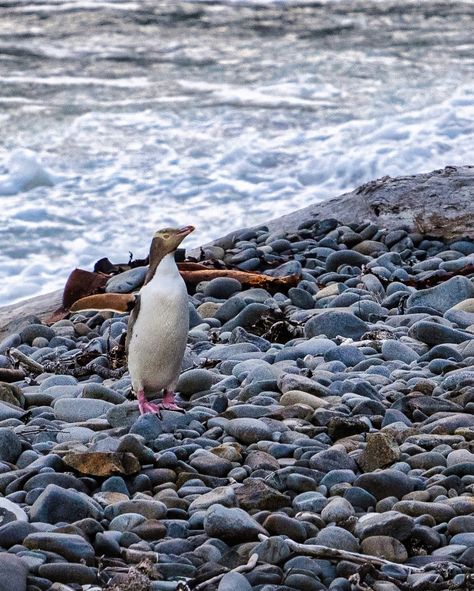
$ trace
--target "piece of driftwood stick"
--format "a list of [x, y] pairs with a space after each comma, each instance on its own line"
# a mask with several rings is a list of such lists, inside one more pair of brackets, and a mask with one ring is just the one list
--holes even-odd
[[[377, 566], [382, 566], [387, 565], [399, 567], [409, 572], [424, 572], [420, 568], [393, 562], [376, 556], [363, 554], [327, 547], [322, 545], [306, 544], [298, 543], [286, 538], [285, 542], [292, 551], [301, 554], [305, 554], [317, 558], [336, 561], [345, 560], [358, 564], [362, 564], [370, 563]], [[258, 537], [263, 540], [268, 538], [262, 534]]]
[[[126, 366], [115, 369], [109, 369], [93, 361], [89, 363], [84, 367], [70, 367], [66, 364], [60, 361], [46, 361], [42, 364], [33, 360], [17, 349], [11, 347], [7, 353], [9, 357], [21, 366], [24, 366], [27, 371], [34, 375], [38, 375], [45, 372], [50, 373], [64, 375], [70, 375], [76, 377], [83, 377], [94, 373], [105, 379], [113, 378], [118, 379], [122, 377], [127, 370]], [[20, 380], [25, 376], [23, 372]]]
[[213, 577], [210, 579], [201, 583], [194, 587], [194, 591], [203, 591], [207, 586], [215, 584], [219, 582], [228, 572], [241, 573], [247, 572], [252, 570], [257, 565], [258, 559], [258, 554], [252, 554], [248, 560], [247, 564], [237, 567], [231, 570], [226, 573], [222, 573]]
[[282, 288], [286, 289], [297, 285], [300, 279], [299, 275], [292, 275], [281, 277], [275, 277], [259, 273], [248, 272], [231, 269], [207, 269], [185, 271], [180, 269], [180, 273], [187, 286], [193, 287], [203, 281], [209, 281], [218, 277], [227, 277], [235, 279], [241, 283], [243, 287], [259, 287], [265, 289], [278, 289]]
[[44, 366], [30, 358], [19, 350], [15, 348], [11, 348], [7, 351], [7, 355], [17, 363], [24, 366], [27, 370], [36, 375], [44, 372]]

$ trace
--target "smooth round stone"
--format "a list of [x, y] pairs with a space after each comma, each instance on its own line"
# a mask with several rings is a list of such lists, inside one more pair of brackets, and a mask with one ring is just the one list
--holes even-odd
[[462, 301], [474, 297], [474, 284], [466, 277], [460, 276], [456, 276], [446, 281], [445, 281], [434, 287], [417, 291], [410, 295], [407, 301], [407, 307], [410, 308], [417, 306], [429, 306], [443, 313], [457, 304]]
[[99, 417], [106, 414], [114, 405], [107, 401], [92, 399], [70, 398], [59, 398], [54, 405], [54, 411], [57, 419], [67, 422], [80, 422]]
[[143, 284], [148, 268], [147, 266], [142, 266], [133, 268], [113, 276], [107, 281], [106, 288], [106, 292], [111, 293], [129, 293], [141, 286]]
[[407, 500], [405, 501], [401, 501], [393, 505], [393, 510], [415, 517], [419, 517], [423, 515], [430, 515], [435, 519], [438, 524], [449, 520], [456, 516], [455, 511], [448, 505], [442, 503], [414, 501]]
[[315, 539], [315, 543], [332, 548], [354, 552], [359, 552], [359, 544], [357, 538], [348, 531], [338, 526], [327, 526], [318, 533]]
[[207, 511], [204, 521], [204, 530], [209, 537], [214, 537], [222, 540], [232, 545], [239, 543], [257, 540], [259, 534], [267, 535], [268, 532], [254, 519], [244, 511], [238, 508], [227, 508], [221, 505], [217, 504], [210, 507]]
[[307, 491], [309, 492], [304, 492], [296, 496], [293, 500], [292, 504], [295, 511], [309, 511], [317, 513], [320, 513], [324, 507], [328, 504], [329, 500], [325, 497], [319, 492], [313, 491]]
[[110, 530], [126, 532], [131, 530], [145, 522], [146, 522], [146, 518], [144, 516], [137, 513], [125, 513], [117, 516], [112, 519], [109, 525]]
[[352, 470], [342, 469], [337, 470], [332, 470], [325, 475], [322, 479], [320, 483], [323, 486], [325, 486], [329, 489], [335, 485], [343, 483], [353, 483], [356, 477]]
[[3, 591], [27, 591], [27, 585], [28, 567], [25, 561], [13, 554], [5, 552], [0, 552], [0, 588]]
[[95, 552], [93, 547], [80, 535], [51, 532], [35, 532], [27, 536], [23, 543], [24, 547], [34, 550], [42, 550], [59, 554], [71, 562], [80, 563], [84, 561], [86, 565], [91, 566], [95, 563]]
[[69, 427], [58, 433], [57, 438], [57, 443], [64, 443], [70, 441], [78, 441], [84, 443], [89, 442], [97, 433], [91, 429], [84, 427]]
[[74, 583], [80, 585], [85, 585], [97, 583], [97, 569], [89, 567], [84, 565], [67, 563], [62, 563], [44, 564], [39, 567], [38, 572], [39, 576], [54, 582], [69, 584]]
[[332, 448], [317, 453], [310, 458], [310, 467], [312, 468], [326, 473], [332, 470], [350, 470], [354, 472], [357, 471], [357, 464], [346, 452], [336, 448]]
[[353, 247], [353, 250], [364, 255], [374, 256], [379, 253], [382, 253], [388, 251], [388, 249], [386, 245], [380, 242], [372, 240], [365, 240]]
[[119, 404], [125, 401], [126, 398], [114, 390], [106, 387], [101, 384], [89, 383], [84, 386], [80, 398], [89, 399], [94, 399], [101, 400], [115, 404]]
[[350, 517], [355, 514], [354, 508], [352, 506], [347, 500], [341, 497], [336, 497], [329, 502], [323, 509], [321, 512], [321, 518], [327, 523], [335, 522], [336, 523], [342, 522], [346, 520]]
[[409, 330], [408, 335], [428, 345], [433, 346], [448, 343], [453, 344], [457, 344], [474, 339], [474, 335], [470, 335], [469, 333], [438, 324], [430, 321], [421, 320], [421, 321], [415, 323]]
[[474, 463], [474, 453], [473, 453], [466, 449], [459, 449], [453, 451], [449, 453], [446, 459], [446, 465], [449, 467], [463, 463], [467, 462], [468, 463]]
[[455, 545], [460, 545], [465, 546], [474, 547], [474, 532], [465, 532], [454, 535], [450, 540], [450, 544]]
[[8, 462], [14, 464], [20, 455], [22, 451], [22, 444], [20, 438], [16, 434], [8, 428], [0, 428], [0, 460]]
[[373, 495], [378, 500], [384, 499], [390, 496], [400, 499], [405, 495], [413, 491], [415, 487], [414, 481], [403, 473], [399, 471], [390, 469], [386, 469], [382, 471], [364, 474], [360, 476], [355, 480], [354, 485], [364, 489]]
[[364, 355], [361, 352], [357, 347], [347, 345], [338, 347], [327, 352], [324, 356], [325, 361], [340, 361], [347, 367], [353, 367], [365, 359]]
[[365, 554], [375, 556], [398, 563], [404, 563], [408, 558], [408, 554], [404, 545], [396, 538], [386, 535], [378, 535], [365, 538], [361, 544], [361, 551]]
[[382, 355], [384, 359], [388, 361], [395, 360], [399, 360], [405, 363], [410, 364], [418, 359], [419, 355], [413, 349], [402, 343], [393, 339], [388, 339], [383, 342], [382, 347]]
[[332, 310], [315, 315], [305, 325], [305, 336], [308, 338], [323, 335], [331, 339], [340, 336], [351, 338], [359, 340], [362, 335], [369, 330], [369, 326], [363, 321], [351, 313], [335, 310]]
[[[240, 282], [235, 279], [227, 277], [219, 277], [214, 279], [213, 279], [206, 284], [204, 288], [204, 295], [207, 297], [214, 297], [220, 299], [227, 299], [237, 292], [241, 291], [242, 287]], [[239, 263], [243, 261], [235, 261]]]
[[31, 345], [35, 338], [41, 337], [45, 338], [48, 342], [56, 335], [53, 329], [47, 326], [40, 324], [29, 324], [23, 328], [20, 332], [20, 336], [22, 343], [26, 343]]
[[387, 511], [383, 513], [369, 513], [360, 517], [355, 529], [355, 535], [361, 539], [374, 536], [380, 536], [387, 535], [401, 541], [408, 539], [411, 535], [415, 526], [415, 522], [412, 517], [396, 511]]
[[[453, 518], [449, 521], [448, 526], [448, 533], [453, 536], [460, 533], [470, 533], [474, 532], [474, 515], [464, 515]], [[0, 530], [0, 541], [1, 539], [1, 528]]]
[[293, 540], [302, 543], [307, 538], [305, 526], [301, 522], [282, 513], [273, 513], [267, 517], [263, 523], [263, 527], [272, 535], [283, 535], [287, 536]]
[[96, 518], [100, 517], [100, 512], [92, 500], [91, 502], [87, 497], [72, 489], [66, 489], [54, 484], [49, 484], [45, 488], [34, 502], [30, 510], [30, 520], [33, 522], [39, 522], [55, 524], [61, 522], [71, 523], [75, 521], [89, 517]]
[[290, 298], [293, 305], [301, 309], [310, 309], [314, 308], [315, 302], [310, 293], [300, 288], [292, 288], [287, 292]]
[[297, 390], [289, 390], [282, 395], [280, 399], [280, 404], [284, 406], [292, 406], [296, 404], [301, 404], [309, 406], [315, 409], [328, 407], [329, 403], [322, 398], [319, 398], [309, 393]]
[[232, 462], [224, 458], [219, 457], [212, 453], [205, 451], [200, 451], [199, 454], [195, 453], [189, 464], [201, 474], [206, 474], [212, 476], [225, 477], [233, 467]]
[[263, 440], [272, 440], [273, 431], [268, 425], [259, 419], [251, 418], [239, 418], [230, 420], [224, 426], [225, 431], [239, 441], [246, 444], [256, 443]]
[[230, 572], [225, 574], [221, 580], [217, 589], [219, 591], [252, 591], [252, 587], [248, 581], [245, 576], [237, 572]]

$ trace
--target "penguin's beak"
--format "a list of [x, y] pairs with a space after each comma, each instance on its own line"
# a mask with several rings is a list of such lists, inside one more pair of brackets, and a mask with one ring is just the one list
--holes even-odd
[[187, 226], [186, 226], [177, 230], [176, 234], [184, 239], [184, 238], [195, 230], [195, 227], [191, 225]]
[[188, 235], [194, 231], [195, 227], [190, 225], [179, 229], [175, 231], [175, 247], [177, 247]]

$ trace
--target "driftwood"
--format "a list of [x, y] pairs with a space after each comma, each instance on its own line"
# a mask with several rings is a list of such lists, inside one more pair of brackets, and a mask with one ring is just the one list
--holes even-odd
[[27, 376], [24, 371], [20, 369], [14, 369], [0, 368], [0, 382], [5, 382], [9, 383], [22, 380]]
[[[24, 368], [27, 372], [35, 376], [45, 372], [63, 375], [70, 375], [76, 377], [81, 377], [96, 374], [105, 379], [113, 378], [118, 379], [123, 376], [126, 371], [126, 366], [115, 369], [110, 369], [92, 361], [83, 367], [70, 367], [67, 363], [60, 360], [54, 361], [46, 361], [41, 364], [33, 360], [17, 349], [12, 348], [7, 351], [7, 355], [17, 364]], [[23, 377], [26, 375], [23, 372]]]
[[215, 576], [210, 579], [199, 584], [193, 588], [193, 591], [202, 591], [210, 585], [214, 585], [220, 581], [228, 572], [241, 573], [248, 572], [252, 570], [257, 565], [258, 559], [258, 554], [252, 554], [248, 560], [247, 564], [237, 567], [229, 571]]
[[[380, 566], [389, 565], [404, 569], [409, 573], [416, 572], [424, 572], [420, 568], [408, 565], [396, 563], [376, 556], [357, 553], [328, 547], [320, 545], [306, 544], [297, 543], [290, 539], [286, 539], [285, 542], [291, 550], [297, 553], [312, 556], [316, 558], [337, 561], [344, 560], [362, 565], [369, 563], [375, 566]], [[268, 539], [263, 535], [258, 535], [261, 540]]]

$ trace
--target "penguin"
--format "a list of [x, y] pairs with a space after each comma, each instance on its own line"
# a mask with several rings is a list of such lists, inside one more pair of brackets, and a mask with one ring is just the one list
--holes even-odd
[[[174, 402], [174, 392], [178, 379], [186, 346], [189, 324], [188, 299], [187, 289], [176, 264], [174, 253], [184, 238], [194, 231], [193, 225], [178, 229], [166, 228], [155, 233], [150, 246], [149, 267], [144, 283], [137, 297], [129, 320], [125, 347], [128, 358], [128, 367], [134, 391], [137, 397], [141, 415], [150, 412], [159, 414], [160, 409], [181, 410]], [[158, 405], [149, 402], [146, 396], [155, 395], [163, 389], [164, 393], [162, 402]]]
[[[70, 308], [71, 312], [88, 309], [105, 309], [120, 312], [130, 312], [125, 345], [133, 391], [138, 399], [140, 414], [155, 413], [159, 415], [161, 409], [183, 411], [175, 402], [174, 393], [180, 372], [186, 345], [189, 326], [188, 297], [186, 285], [180, 274], [175, 261], [175, 251], [181, 243], [195, 228], [191, 225], [179, 229], [167, 228], [155, 232], [150, 247], [149, 266], [143, 285], [138, 294], [102, 294], [89, 296], [80, 300]], [[161, 391], [165, 392], [161, 403], [155, 404], [148, 401], [148, 397], [154, 397]]]

